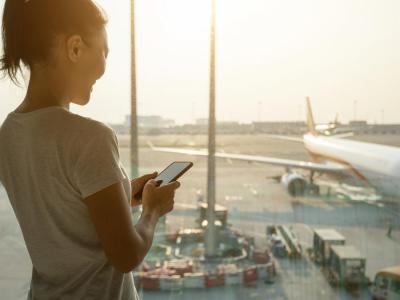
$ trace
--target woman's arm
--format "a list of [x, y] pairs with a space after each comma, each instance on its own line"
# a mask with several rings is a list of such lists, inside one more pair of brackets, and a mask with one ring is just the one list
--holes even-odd
[[142, 203], [143, 207], [142, 215], [136, 226], [133, 226], [130, 208], [121, 182], [112, 185], [84, 199], [84, 201], [88, 208], [90, 216], [103, 247], [106, 255], [112, 265], [121, 272], [126, 273], [131, 271], [139, 265], [151, 247], [156, 224], [159, 218], [173, 209], [175, 190], [179, 187], [179, 183], [175, 182], [158, 188], [154, 180], [151, 180], [144, 186]]

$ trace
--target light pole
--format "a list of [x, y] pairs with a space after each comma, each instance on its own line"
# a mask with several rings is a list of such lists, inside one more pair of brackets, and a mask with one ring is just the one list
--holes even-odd
[[216, 123], [215, 108], [215, 32], [215, 0], [212, 0], [211, 24], [210, 47], [210, 75], [209, 98], [209, 116], [208, 139], [208, 165], [207, 188], [207, 225], [205, 239], [205, 255], [208, 257], [213, 257], [216, 255], [218, 243], [217, 238], [217, 234], [215, 224], [215, 146]]
[[131, 174], [131, 178], [136, 178], [138, 175], [139, 162], [138, 151], [138, 139], [137, 116], [137, 103], [136, 80], [136, 59], [135, 36], [135, 1], [131, 0], [131, 106], [130, 139], [130, 158]]

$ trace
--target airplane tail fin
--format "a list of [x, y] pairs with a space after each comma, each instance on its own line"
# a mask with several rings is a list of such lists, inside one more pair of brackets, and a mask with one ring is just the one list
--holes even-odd
[[306, 98], [307, 116], [307, 125], [309, 133], [310, 133], [313, 135], [317, 135], [318, 133], [315, 128], [315, 124], [312, 110], [311, 106], [310, 99], [309, 97]]
[[332, 124], [338, 125], [339, 123], [339, 115], [337, 112], [335, 116], [334, 123]]

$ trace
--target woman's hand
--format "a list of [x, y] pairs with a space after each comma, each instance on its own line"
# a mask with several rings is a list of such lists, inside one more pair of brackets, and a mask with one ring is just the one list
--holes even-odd
[[150, 180], [155, 178], [158, 174], [157, 172], [153, 172], [152, 174], [147, 174], [140, 177], [136, 178], [131, 181], [131, 187], [132, 193], [131, 206], [134, 207], [140, 205], [142, 201], [142, 195], [143, 189], [146, 183]]
[[145, 185], [143, 192], [143, 199], [142, 203], [143, 211], [142, 215], [149, 215], [158, 218], [166, 214], [172, 210], [174, 205], [174, 201], [175, 191], [181, 184], [177, 181], [172, 182], [163, 186], [158, 187], [158, 182], [151, 178]]

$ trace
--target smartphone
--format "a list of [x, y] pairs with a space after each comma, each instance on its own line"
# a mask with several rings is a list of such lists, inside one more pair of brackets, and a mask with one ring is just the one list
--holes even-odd
[[158, 181], [158, 186], [162, 186], [167, 184], [173, 181], [175, 181], [191, 168], [193, 165], [193, 163], [188, 161], [177, 161], [172, 163], [163, 170], [163, 171], [153, 180]]
[[[162, 186], [176, 180], [194, 165], [193, 164], [192, 162], [183, 161], [181, 162], [174, 162], [172, 163], [161, 172], [154, 180], [158, 181], [157, 186]], [[141, 201], [142, 195], [143, 190], [142, 190], [133, 196], [136, 202], [137, 201]]]

